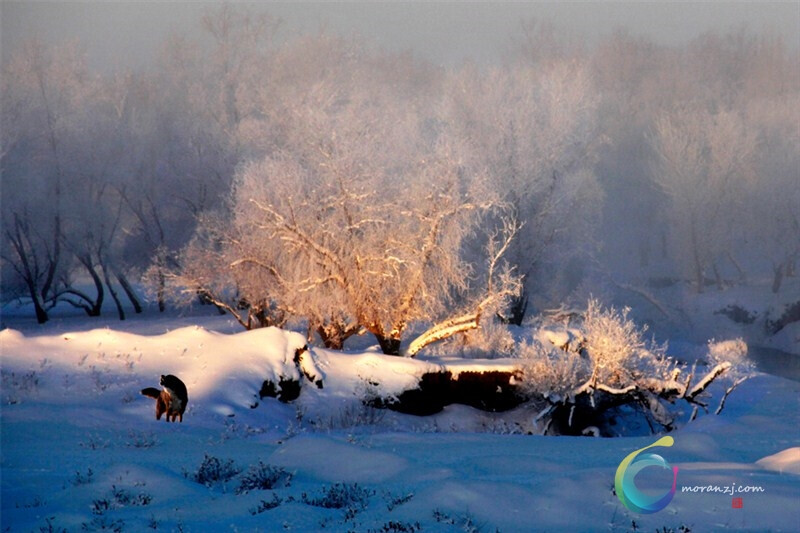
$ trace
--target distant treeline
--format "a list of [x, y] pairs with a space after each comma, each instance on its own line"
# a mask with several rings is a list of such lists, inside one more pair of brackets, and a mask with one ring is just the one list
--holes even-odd
[[20, 45], [2, 72], [2, 300], [32, 302], [40, 323], [57, 302], [67, 302], [97, 316], [110, 300], [121, 316], [142, 310], [142, 286], [160, 307], [197, 299], [233, 313], [246, 328], [278, 323], [299, 316], [333, 346], [359, 330], [373, 332], [386, 352], [396, 351], [409, 324], [434, 323], [444, 328], [475, 324], [486, 313], [520, 321], [528, 303], [540, 309], [585, 291], [583, 280], [595, 277], [636, 284], [651, 278], [687, 280], [698, 291], [769, 274], [776, 292], [785, 276], [795, 275], [800, 248], [800, 56], [778, 38], [741, 31], [704, 35], [681, 47], [666, 47], [620, 32], [590, 47], [534, 22], [522, 25], [513, 39], [513, 53], [501, 64], [439, 68], [409, 54], [383, 52], [367, 43], [322, 32], [289, 40], [275, 39], [278, 26], [271, 16], [226, 6], [204, 17], [204, 46], [177, 35], [168, 39], [150, 68], [107, 75], [90, 71], [78, 42], [50, 48], [35, 40]]

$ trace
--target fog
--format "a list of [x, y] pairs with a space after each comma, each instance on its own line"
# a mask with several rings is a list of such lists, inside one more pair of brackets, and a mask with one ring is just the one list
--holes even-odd
[[798, 4], [762, 3], [379, 4], [2, 3], [2, 301], [31, 304], [42, 323], [57, 304], [70, 305], [94, 317], [113, 308], [120, 316], [141, 311], [144, 293], [161, 308], [198, 301], [226, 310], [248, 328], [302, 318], [339, 342], [363, 328], [373, 333], [386, 350], [397, 350], [403, 328], [439, 321], [455, 308], [471, 312], [473, 326], [486, 308], [509, 323], [560, 306], [585, 306], [590, 297], [638, 309], [649, 322], [681, 323], [683, 310], [710, 293], [720, 295], [719, 308], [731, 307], [723, 297], [745, 288], [767, 296], [796, 291], [800, 245], [800, 80]]
[[[265, 9], [283, 21], [283, 37], [325, 28], [340, 34], [358, 34], [389, 50], [410, 50], [428, 60], [441, 64], [451, 64], [469, 59], [481, 62], [494, 62], [506, 55], [512, 38], [523, 20], [537, 19], [554, 25], [558, 30], [595, 43], [602, 37], [621, 28], [659, 44], [680, 45], [708, 31], [726, 31], [746, 26], [756, 32], [771, 32], [784, 38], [789, 46], [800, 47], [800, 7], [794, 2], [650, 2], [495, 2], [473, 3], [437, 2], [263, 2], [259, 3], [237, 2], [232, 4]], [[78, 38], [87, 49], [89, 64], [96, 68], [138, 67], [152, 61], [162, 41], [173, 31], [198, 36], [199, 21], [205, 11], [218, 6], [220, 2], [4, 2], [0, 5], [2, 26], [2, 51], [4, 62], [19, 42], [34, 36], [55, 43]]]

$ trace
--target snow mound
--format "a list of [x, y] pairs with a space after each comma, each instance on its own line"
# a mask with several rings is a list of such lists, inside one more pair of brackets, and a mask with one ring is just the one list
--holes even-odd
[[[297, 333], [270, 327], [231, 335], [212, 332], [195, 325], [174, 330], [162, 335], [144, 336], [118, 331], [103, 329], [49, 336], [27, 337], [17, 331], [7, 329], [0, 332], [0, 348], [3, 352], [3, 372], [35, 373], [41, 385], [37, 392], [57, 399], [68, 399], [74, 402], [81, 397], [90, 397], [105, 393], [136, 395], [141, 388], [158, 385], [160, 374], [174, 374], [187, 384], [191, 407], [199, 399], [210, 400], [209, 410], [221, 413], [230, 413], [234, 410], [253, 406], [264, 379], [276, 380], [282, 376], [299, 379], [293, 359], [295, 351], [305, 345], [305, 338]], [[55, 385], [66, 373], [75, 384], [67, 391]]]
[[788, 473], [800, 475], [800, 447], [793, 447], [769, 456], [756, 461], [756, 464], [767, 470], [775, 471], [781, 473]]

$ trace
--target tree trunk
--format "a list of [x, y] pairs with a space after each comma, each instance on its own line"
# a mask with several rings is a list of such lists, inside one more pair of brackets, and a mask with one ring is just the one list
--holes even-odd
[[325, 348], [336, 350], [343, 350], [344, 340], [340, 335], [333, 334], [329, 334], [323, 326], [319, 326], [316, 330], [322, 341]]
[[704, 286], [705, 282], [703, 265], [701, 259], [696, 226], [693, 216], [691, 221], [690, 234], [692, 250], [692, 256], [695, 276], [696, 288], [696, 293], [704, 293]]
[[776, 294], [778, 293], [782, 284], [783, 279], [784, 275], [784, 263], [780, 263], [779, 265], [773, 267], [774, 274], [772, 286], [772, 292]]
[[101, 266], [105, 283], [114, 302], [117, 310], [120, 321], [124, 321], [126, 318], [125, 312], [118, 294], [112, 284], [108, 271], [107, 267], [102, 267]]
[[157, 276], [158, 278], [157, 301], [159, 312], [164, 312], [166, 308], [166, 279], [162, 269], [159, 267]]
[[36, 283], [32, 273], [29, 271], [27, 263], [27, 258], [22, 258], [25, 271], [24, 279], [30, 295], [34, 307], [37, 320], [37, 323], [42, 324], [46, 323], [49, 319], [48, 313], [44, 307], [43, 303], [37, 290]]
[[71, 294], [78, 297], [83, 301], [64, 300], [72, 305], [79, 308], [84, 309], [88, 316], [100, 316], [105, 293], [102, 279], [98, 274], [96, 268], [93, 264], [90, 257], [84, 256], [78, 259], [90, 275], [94, 283], [97, 294], [95, 299], [80, 291], [74, 288], [70, 288], [65, 291], [67, 294]]
[[376, 334], [374, 334], [384, 354], [391, 355], [400, 355], [400, 350], [401, 340], [397, 338], [388, 337]]
[[642, 238], [639, 242], [639, 266], [644, 269], [650, 265], [650, 242], [648, 238]]
[[38, 325], [39, 324], [44, 324], [49, 320], [49, 316], [42, 303], [37, 292], [34, 284], [27, 280], [26, 280], [34, 307]]
[[715, 282], [719, 291], [725, 290], [724, 289], [724, 282], [716, 264], [715, 262], [713, 265], [713, 271], [715, 278]]
[[103, 283], [94, 266], [87, 263], [86, 267], [92, 278], [97, 292], [97, 296], [94, 302], [87, 311], [89, 316], [100, 316], [105, 294]]
[[[48, 321], [49, 317], [44, 305], [53, 279], [58, 259], [58, 225], [56, 229], [55, 252], [51, 259], [45, 283], [39, 291], [38, 284], [38, 270], [34, 247], [31, 241], [29, 227], [18, 214], [14, 214], [14, 231], [8, 230], [6, 234], [19, 260], [18, 266], [15, 264], [15, 269], [26, 285], [34, 307], [38, 323], [42, 324]], [[17, 262], [9, 260], [12, 264]]]
[[727, 256], [737, 271], [739, 278], [740, 283], [746, 283], [747, 279], [747, 275], [739, 262], [735, 258], [731, 252], [727, 252]]
[[701, 265], [698, 259], [695, 256], [694, 264], [695, 276], [696, 292], [699, 294], [704, 292], [704, 286], [705, 282], [704, 273]]
[[136, 314], [142, 313], [143, 309], [141, 303], [136, 295], [135, 291], [126, 277], [123, 273], [117, 271], [116, 276], [119, 283], [133, 307]]
[[355, 323], [344, 324], [333, 320], [329, 322], [316, 325], [311, 327], [310, 331], [316, 331], [326, 348], [331, 349], [341, 350], [346, 340], [353, 335], [358, 334], [361, 330], [361, 326]]
[[464, 315], [448, 320], [435, 325], [416, 338], [409, 346], [405, 353], [406, 356], [413, 357], [426, 346], [454, 335], [479, 328], [480, 312]]
[[499, 317], [504, 323], [521, 326], [526, 314], [529, 299], [527, 290], [523, 289], [520, 295], [511, 299], [506, 314]]

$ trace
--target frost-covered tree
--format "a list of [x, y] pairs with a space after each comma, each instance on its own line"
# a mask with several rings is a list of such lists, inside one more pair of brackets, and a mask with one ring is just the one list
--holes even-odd
[[130, 154], [136, 179], [126, 184], [123, 196], [133, 219], [126, 248], [129, 263], [144, 272], [160, 309], [165, 309], [168, 273], [177, 269], [180, 260], [179, 252], [191, 239], [196, 225], [208, 212], [221, 208], [231, 186], [235, 166], [248, 148], [248, 127], [240, 128], [251, 121], [258, 90], [268, 85], [271, 70], [268, 64], [272, 38], [277, 24], [270, 16], [227, 5], [205, 14], [201, 22], [207, 40], [203, 47], [179, 35], [171, 36], [162, 48], [156, 69], [140, 81], [130, 125], [135, 153]]
[[[485, 72], [470, 68], [463, 69], [448, 78], [441, 115], [444, 127], [469, 147], [467, 162], [473, 168], [485, 169], [497, 194], [512, 206], [516, 216], [524, 225], [508, 253], [508, 258], [528, 280], [527, 287], [531, 289], [543, 274], [543, 265], [550, 261], [562, 263], [575, 256], [585, 260], [591, 248], [591, 231], [602, 200], [602, 193], [595, 179], [593, 168], [598, 138], [596, 113], [598, 101], [587, 66], [578, 60], [565, 59], [534, 65], [518, 64]], [[519, 302], [514, 321], [519, 322], [524, 314], [524, 304]]]
[[[445, 318], [452, 307], [464, 306], [475, 268], [461, 256], [463, 242], [490, 210], [501, 206], [482, 176], [463, 163], [462, 146], [442, 137], [432, 144], [425, 133], [426, 115], [415, 102], [399, 93], [389, 81], [374, 77], [370, 56], [346, 55], [303, 90], [282, 94], [282, 104], [290, 120], [281, 125], [284, 134], [277, 148], [241, 167], [235, 179], [230, 208], [230, 226], [215, 230], [233, 285], [245, 306], [266, 305], [309, 319], [309, 327], [331, 346], [340, 346], [347, 336], [362, 330], [372, 333], [386, 353], [399, 353], [404, 334], [412, 324]], [[515, 283], [494, 258], [492, 293], [477, 298], [472, 311], [513, 292]], [[452, 332], [477, 326], [478, 314], [450, 326]], [[196, 267], [187, 264], [178, 276], [183, 280]]]
[[734, 110], [719, 109], [713, 112], [703, 107], [689, 106], [661, 114], [655, 124], [652, 142], [657, 155], [652, 174], [654, 180], [669, 198], [668, 212], [675, 249], [674, 258], [682, 270], [693, 277], [696, 290], [702, 293], [707, 275], [714, 275], [718, 286], [723, 287], [717, 262], [730, 252], [735, 235], [730, 229], [741, 224], [739, 214], [745, 185], [752, 176], [753, 155], [756, 148], [757, 136], [741, 114]]
[[772, 290], [776, 293], [780, 291], [785, 276], [797, 275], [797, 262], [800, 257], [800, 150], [800, 130], [797, 125], [800, 121], [800, 110], [796, 104], [800, 92], [790, 92], [784, 97], [759, 100], [751, 103], [748, 111], [754, 124], [759, 126], [760, 139], [759, 148], [754, 157], [754, 177], [746, 189], [746, 205], [743, 214], [746, 218], [747, 227], [736, 251], [750, 257], [757, 257], [769, 261], [773, 274]]

